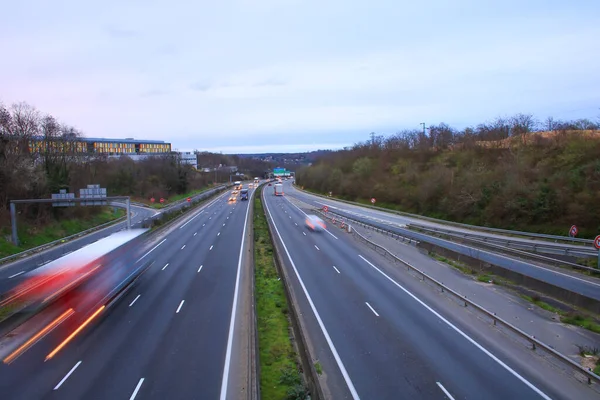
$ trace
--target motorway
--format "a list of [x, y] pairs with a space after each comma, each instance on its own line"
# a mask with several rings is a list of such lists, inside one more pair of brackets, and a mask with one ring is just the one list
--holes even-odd
[[[126, 221], [123, 221], [62, 244], [55, 246], [29, 257], [14, 261], [0, 266], [0, 294], [5, 292], [20, 282], [21, 275], [32, 270], [90, 244], [121, 230], [126, 229]], [[186, 205], [186, 201], [182, 201], [160, 210], [132, 205], [130, 207], [132, 213], [131, 220], [132, 227], [141, 227], [146, 221], [159, 216], [164, 212], [173, 209], [177, 209]], [[194, 200], [217, 191], [213, 189], [194, 196]]]
[[237, 325], [239, 284], [246, 255], [244, 245], [252, 234], [247, 229], [251, 201], [232, 203], [227, 202], [230, 193], [226, 192], [167, 229], [136, 262], [152, 262], [151, 266], [138, 283], [116, 305], [97, 317], [55, 356], [45, 361], [48, 354], [78, 325], [68, 320], [51, 332], [9, 365], [0, 364], [0, 391], [2, 399], [115, 399], [119, 398], [170, 399], [238, 399], [240, 383], [228, 377], [243, 375], [237, 370], [245, 365], [234, 360], [241, 355], [232, 354], [238, 342], [245, 340]]
[[417, 292], [397, 277], [383, 259], [359, 246], [341, 230], [312, 233], [304, 227], [305, 214], [287, 198], [298, 194], [289, 190], [286, 183], [286, 196], [274, 196], [272, 190], [265, 190], [264, 199], [280, 253], [308, 334], [309, 345], [326, 375], [326, 392], [334, 399], [508, 399], [593, 398], [584, 388], [566, 384], [547, 368], [524, 359], [513, 360], [512, 346], [503, 346], [501, 339], [489, 340], [491, 336], [485, 325], [477, 327], [463, 321], [460, 308], [447, 309], [430, 295]]
[[[517, 260], [500, 254], [473, 248], [472, 253], [480, 255], [487, 261], [519, 273], [596, 300], [600, 300], [600, 280], [569, 271], [560, 271], [554, 268], [547, 268], [521, 260]], [[403, 236], [425, 241], [430, 238], [426, 235], [405, 229], [398, 220], [403, 218], [390, 213], [385, 213], [366, 208], [323, 199], [319, 198], [296, 189], [290, 184], [286, 182], [285, 189], [286, 195], [296, 198], [309, 205], [313, 205], [317, 208], [327, 205], [333, 212], [377, 227], [395, 232]], [[451, 244], [458, 248], [468, 248], [467, 244]], [[438, 238], [431, 238], [431, 240], [452, 243]]]
[[[517, 244], [531, 247], [531, 249], [534, 245], [542, 247], [536, 247], [538, 252], [544, 252], [548, 251], [551, 254], [563, 254], [568, 249], [570, 255], [577, 254], [581, 256], [595, 256], [598, 252], [591, 246], [586, 246], [573, 243], [557, 243], [540, 239], [529, 239], [525, 237], [509, 236], [497, 233], [479, 231], [475, 229], [448, 224], [441, 220], [439, 223], [424, 219], [420, 219], [404, 215], [396, 214], [390, 211], [384, 211], [339, 201], [333, 199], [320, 197], [298, 189], [285, 182], [286, 186], [285, 190], [299, 199], [320, 208], [326, 205], [332, 210], [342, 210], [354, 216], [358, 216], [369, 219], [370, 221], [384, 223], [397, 227], [404, 227], [413, 224], [436, 229], [442, 229], [459, 234], [467, 234], [471, 237], [483, 237], [492, 238], [498, 241], [509, 241], [514, 244], [516, 248], [523, 248]], [[562, 250], [563, 253], [551, 250], [553, 248], [557, 250]]]

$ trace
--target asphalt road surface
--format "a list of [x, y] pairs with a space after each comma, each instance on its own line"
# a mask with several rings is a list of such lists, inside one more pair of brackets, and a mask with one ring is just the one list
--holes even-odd
[[46, 355], [62, 341], [71, 330], [59, 326], [9, 365], [0, 364], [0, 398], [5, 399], [119, 399], [125, 398], [162, 399], [213, 399], [237, 398], [231, 389], [236, 383], [224, 380], [237, 366], [230, 364], [233, 337], [230, 332], [238, 272], [242, 263], [242, 240], [248, 216], [249, 202], [228, 203], [228, 191], [199, 211], [193, 213], [175, 227], [170, 228], [168, 234], [145, 254], [144, 261], [151, 261], [152, 265], [130, 292], [113, 307], [94, 320], [54, 357], [45, 362]]
[[[536, 240], [523, 237], [508, 236], [501, 234], [479, 231], [453, 225], [444, 224], [443, 222], [438, 223], [422, 219], [414, 218], [407, 216], [342, 202], [327, 198], [320, 197], [297, 189], [288, 181], [284, 181], [285, 192], [291, 194], [301, 200], [320, 208], [325, 205], [329, 206], [332, 210], [341, 209], [355, 216], [359, 216], [367, 218], [371, 221], [380, 222], [385, 222], [398, 227], [413, 224], [434, 228], [442, 228], [455, 233], [462, 233], [501, 240], [510, 240], [512, 243], [519, 242], [530, 246], [537, 245], [553, 246], [551, 247], [564, 250], [569, 249], [573, 252], [581, 252], [582, 255], [593, 255], [597, 254], [592, 246], [589, 245], [585, 246], [576, 244], [556, 243], [541, 239]], [[538, 251], [544, 251], [542, 248]]]
[[268, 189], [264, 194], [264, 199], [275, 228], [274, 236], [283, 250], [284, 264], [308, 330], [311, 343], [326, 375], [327, 389], [332, 398], [343, 399], [534, 399], [565, 398], [536, 374], [536, 366], [513, 365], [499, 349], [483, 345], [472, 337], [473, 327], [463, 326], [460, 319], [450, 315], [443, 315], [433, 306], [421, 299], [385, 272], [375, 259], [358, 249], [356, 243], [341, 231], [313, 233], [304, 227], [305, 215], [285, 197], [276, 196]]
[[[5, 264], [0, 266], [0, 294], [5, 292], [19, 283], [23, 274], [59, 258], [121, 230], [126, 229], [126, 220], [68, 242], [53, 247], [29, 257]], [[132, 213], [131, 222], [132, 227], [141, 227], [145, 222], [167, 210], [180, 208], [186, 205], [186, 201], [180, 201], [170, 206], [160, 210], [132, 205], [130, 207]], [[216, 191], [215, 188], [194, 196], [194, 199], [207, 195]]]
[[[566, 271], [559, 271], [555, 269], [542, 267], [522, 260], [518, 260], [495, 253], [473, 248], [474, 253], [483, 254], [493, 263], [522, 274], [570, 291], [583, 295], [592, 299], [600, 300], [600, 284], [598, 279]], [[384, 229], [396, 232], [401, 235], [414, 238], [426, 237], [425, 235], [403, 229], [398, 219], [404, 218], [392, 214], [388, 214], [356, 206], [323, 199], [307, 194], [296, 189], [286, 182], [285, 193], [317, 208], [327, 204], [330, 210], [342, 215]], [[456, 246], [469, 247], [466, 243]]]

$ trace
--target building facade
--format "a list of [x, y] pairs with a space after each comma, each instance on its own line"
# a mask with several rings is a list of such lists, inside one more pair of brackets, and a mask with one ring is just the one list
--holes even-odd
[[112, 156], [127, 155], [154, 155], [171, 153], [171, 144], [163, 141], [151, 140], [137, 140], [130, 138], [122, 139], [89, 138], [83, 137], [79, 137], [72, 140], [47, 140], [43, 138], [29, 140], [29, 150], [33, 153], [41, 153], [49, 151], [80, 153], [87, 153]]

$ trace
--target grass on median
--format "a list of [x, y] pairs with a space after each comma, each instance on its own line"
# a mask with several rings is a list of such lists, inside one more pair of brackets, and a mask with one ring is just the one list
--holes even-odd
[[288, 318], [288, 307], [283, 285], [278, 276], [273, 257], [274, 253], [260, 195], [261, 189], [255, 194], [254, 207], [254, 252], [255, 274], [255, 291], [260, 361], [260, 383], [261, 397], [265, 399], [278, 399], [301, 400], [307, 398], [307, 391], [302, 382], [298, 364], [298, 358], [291, 341], [290, 322]]
[[2, 229], [0, 233], [5, 240], [0, 240], [0, 258], [14, 254], [75, 234], [121, 217], [125, 215], [124, 209], [116, 209], [115, 213], [112, 207], [104, 207], [101, 211], [84, 219], [74, 218], [67, 218], [55, 221], [40, 228], [28, 225], [21, 221], [17, 221], [19, 239], [21, 244], [17, 247], [10, 242], [10, 226]]

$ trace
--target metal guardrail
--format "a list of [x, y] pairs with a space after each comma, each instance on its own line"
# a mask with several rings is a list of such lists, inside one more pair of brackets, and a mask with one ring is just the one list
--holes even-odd
[[583, 367], [546, 344], [518, 328], [507, 321], [501, 318], [457, 292], [431, 277], [408, 262], [399, 258], [384, 247], [371, 241], [363, 236], [355, 230], [351, 229], [353, 235], [368, 244], [376, 248], [383, 250], [385, 254], [391, 257], [397, 262], [406, 266], [408, 271], [413, 271], [420, 275], [423, 280], [427, 280], [433, 283], [440, 288], [441, 292], [450, 294], [463, 302], [465, 307], [470, 306], [482, 313], [491, 319], [494, 326], [500, 325], [506, 328], [531, 344], [533, 350], [542, 349], [564, 365], [581, 374], [587, 379], [587, 384], [600, 383], [600, 376], [596, 375], [589, 369]]
[[539, 254], [512, 248], [505, 246], [495, 244], [490, 241], [483, 239], [470, 238], [459, 233], [449, 232], [435, 228], [418, 227], [419, 230], [425, 233], [436, 234], [449, 237], [451, 241], [453, 237], [467, 241], [471, 244], [498, 250], [500, 252], [528, 258], [558, 266], [566, 266], [575, 269], [587, 271], [596, 273], [600, 273], [600, 269], [585, 266], [567, 261], [562, 260], [549, 257]]
[[496, 237], [489, 237], [474, 233], [467, 233], [443, 228], [433, 227], [416, 224], [407, 224], [407, 228], [415, 228], [421, 230], [427, 230], [445, 234], [463, 237], [468, 239], [479, 240], [491, 243], [502, 243], [509, 247], [532, 249], [532, 251], [538, 251], [569, 256], [583, 256], [596, 257], [598, 253], [597, 250], [590, 248], [583, 248], [575, 249], [568, 247], [558, 246], [550, 244], [536, 243], [531, 244], [523, 242], [522, 240], [514, 240]]
[[[336, 215], [340, 221], [352, 221], [354, 224], [362, 226], [366, 229], [370, 229], [374, 231], [385, 235], [390, 236], [395, 239], [400, 240], [409, 244], [416, 246], [419, 242], [416, 240], [403, 236], [391, 231], [382, 229], [350, 218], [337, 214]], [[321, 214], [326, 218], [330, 220], [335, 224], [335, 218], [325, 213], [320, 209], [315, 209], [314, 211]]]
[[80, 232], [69, 236], [64, 237], [48, 243], [38, 246], [23, 251], [0, 259], [0, 264], [3, 264], [7, 262], [12, 260], [22, 258], [34, 254], [63, 243], [70, 240], [78, 238], [102, 229], [111, 225], [115, 225], [123, 221], [128, 217], [124, 216], [119, 218], [102, 224]]
[[402, 216], [423, 220], [440, 224], [454, 226], [476, 231], [492, 233], [497, 233], [515, 236], [522, 236], [528, 238], [535, 238], [566, 242], [580, 243], [584, 245], [593, 246], [594, 241], [592, 239], [574, 238], [574, 237], [535, 233], [531, 232], [518, 231], [472, 225], [433, 218], [416, 214], [409, 213], [390, 209], [371, 205], [342, 199], [334, 198], [311, 192], [305, 190], [300, 188], [296, 185], [293, 185], [296, 189], [305, 193], [327, 199], [341, 202], [362, 207], [395, 214]]
[[[394, 228], [391, 232], [409, 237], [415, 240], [437, 246], [455, 253], [469, 257], [491, 265], [527, 276], [549, 285], [557, 287], [584, 297], [593, 301], [600, 301], [597, 290], [589, 285], [581, 285], [581, 283], [573, 281], [563, 281], [556, 270], [528, 263], [528, 262], [491, 251], [482, 249], [459, 243], [403, 228]], [[545, 278], [535, 277], [537, 269], [552, 273]], [[583, 283], [593, 284], [592, 282], [571, 276], [571, 278], [577, 279]], [[344, 216], [347, 220], [354, 222], [357, 221], [352, 218]], [[328, 213], [340, 215], [333, 211], [329, 210]], [[380, 229], [375, 223], [368, 224]]]
[[[126, 219], [126, 216], [124, 216], [97, 226], [63, 238], [38, 246], [23, 251], [0, 259], [0, 265], [13, 260], [26, 257], [33, 254], [38, 253], [47, 249], [71, 240], [81, 237], [99, 230], [110, 225], [119, 223]], [[212, 190], [219, 190], [227, 187], [227, 185], [222, 185], [197, 194], [193, 198], [202, 196], [208, 193]], [[171, 208], [187, 201], [185, 198], [169, 205], [160, 211], [164, 212]], [[145, 204], [137, 202], [130, 202], [130, 204], [139, 207], [152, 209]], [[114, 206], [112, 203], [125, 204], [114, 201], [110, 204]]]

